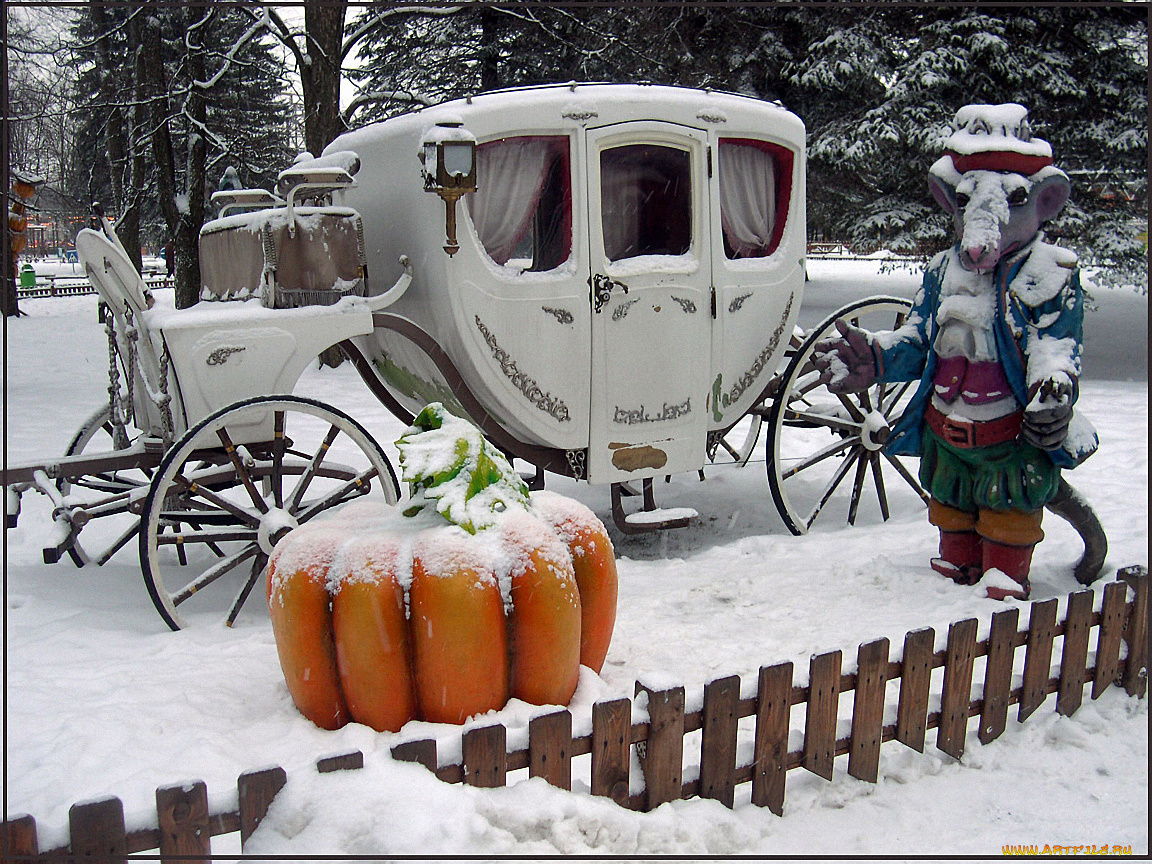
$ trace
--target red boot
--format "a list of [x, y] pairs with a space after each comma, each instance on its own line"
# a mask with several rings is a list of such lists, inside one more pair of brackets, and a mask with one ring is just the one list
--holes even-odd
[[974, 531], [950, 531], [940, 530], [940, 557], [931, 559], [931, 568], [962, 585], [972, 585], [980, 580], [982, 573], [982, 560], [981, 537]]
[[1018, 587], [1014, 588], [1004, 585], [989, 584], [985, 592], [990, 599], [1003, 600], [1010, 597], [1026, 601], [1030, 594], [1029, 573], [1034, 544], [1024, 545], [1008, 545], [994, 542], [985, 538], [983, 542], [983, 554], [982, 561], [985, 574], [994, 569], [1008, 576]]

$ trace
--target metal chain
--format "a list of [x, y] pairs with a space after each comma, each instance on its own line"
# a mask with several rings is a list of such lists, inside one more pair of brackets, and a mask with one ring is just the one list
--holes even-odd
[[106, 307], [107, 313], [104, 317], [105, 332], [108, 340], [109, 368], [109, 419], [113, 426], [113, 446], [117, 449], [125, 449], [128, 445], [128, 439], [125, 427], [125, 421], [122, 415], [119, 394], [119, 375], [117, 341], [114, 323], [114, 317], [110, 308]]
[[170, 354], [165, 343], [160, 360], [160, 387], [161, 395], [159, 401], [162, 414], [164, 449], [170, 449], [174, 439], [173, 422], [171, 407], [171, 396], [168, 391], [168, 375]]
[[[127, 382], [128, 398], [127, 403], [131, 411], [135, 412], [134, 385], [135, 376], [134, 372], [137, 368], [137, 350], [136, 341], [139, 333], [134, 325], [133, 313], [127, 301], [123, 304], [125, 308], [126, 328], [125, 332], [127, 339], [128, 355], [128, 366]], [[137, 428], [140, 428], [140, 419], [135, 417]]]

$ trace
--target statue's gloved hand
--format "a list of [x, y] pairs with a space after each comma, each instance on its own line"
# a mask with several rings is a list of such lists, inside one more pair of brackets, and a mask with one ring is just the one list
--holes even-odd
[[858, 327], [849, 325], [838, 319], [835, 325], [841, 337], [820, 341], [813, 348], [813, 361], [820, 374], [819, 380], [833, 393], [848, 393], [863, 390], [875, 382], [877, 373], [872, 334]]
[[1072, 404], [1072, 384], [1066, 377], [1044, 380], [1025, 409], [1022, 424], [1021, 435], [1026, 441], [1043, 450], [1054, 450], [1060, 447], [1066, 438], [1073, 411]]

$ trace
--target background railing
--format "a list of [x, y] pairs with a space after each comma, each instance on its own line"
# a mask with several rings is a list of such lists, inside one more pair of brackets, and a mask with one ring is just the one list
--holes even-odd
[[[20, 287], [18, 282], [17, 293], [18, 299], [48, 297], [85, 295], [98, 293], [86, 277], [80, 276], [47, 275], [37, 277], [36, 287]], [[146, 274], [144, 280], [147, 286], [152, 289], [173, 287], [173, 278], [155, 274]]]

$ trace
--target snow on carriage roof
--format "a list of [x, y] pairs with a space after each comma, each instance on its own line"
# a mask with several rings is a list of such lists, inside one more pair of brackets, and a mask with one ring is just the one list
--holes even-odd
[[1007, 103], [998, 105], [970, 104], [959, 109], [954, 118], [953, 125], [956, 131], [944, 141], [944, 148], [961, 155], [989, 152], [1012, 152], [1027, 156], [1052, 157], [1052, 151], [1048, 142], [1032, 136], [1027, 107], [1015, 103]]
[[461, 121], [480, 137], [523, 129], [566, 129], [575, 126], [590, 128], [635, 120], [648, 119], [705, 127], [730, 128], [744, 132], [764, 126], [774, 135], [803, 146], [805, 126], [799, 117], [778, 103], [721, 91], [648, 84], [583, 83], [572, 82], [489, 91], [420, 109], [344, 133], [325, 150], [351, 149], [387, 134], [424, 133], [439, 121]]

